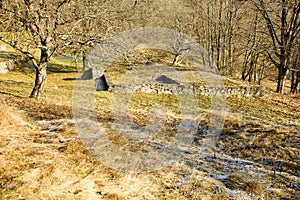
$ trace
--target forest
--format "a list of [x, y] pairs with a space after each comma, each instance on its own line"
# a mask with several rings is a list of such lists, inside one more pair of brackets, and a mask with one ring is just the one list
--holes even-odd
[[[38, 99], [43, 90], [46, 77], [46, 66], [53, 56], [62, 53], [67, 53], [85, 57], [95, 46], [116, 33], [140, 27], [162, 27], [172, 29], [191, 37], [206, 49], [212, 58], [221, 74], [246, 80], [255, 84], [261, 84], [267, 77], [277, 82], [276, 92], [284, 94], [286, 78], [290, 79], [289, 93], [297, 92], [299, 81], [300, 41], [299, 37], [300, 27], [300, 3], [296, 0], [251, 0], [247, 1], [237, 0], [214, 0], [210, 1], [182, 0], [163, 1], [159, 0], [140, 0], [118, 1], [101, 0], [93, 1], [65, 0], [50, 1], [42, 0], [25, 0], [19, 1], [1, 0], [0, 4], [1, 32], [0, 40], [25, 55], [32, 63], [36, 71], [35, 85], [30, 96]], [[179, 49], [175, 54], [174, 62], [175, 66], [184, 52]]]

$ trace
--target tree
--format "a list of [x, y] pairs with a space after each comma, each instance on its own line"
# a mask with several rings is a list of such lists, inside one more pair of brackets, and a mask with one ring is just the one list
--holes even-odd
[[299, 39], [298, 44], [295, 48], [296, 48], [299, 50], [294, 52], [295, 54], [293, 55], [294, 59], [293, 60], [291, 72], [292, 72], [291, 77], [291, 84], [290, 93], [295, 94], [293, 93], [298, 93], [297, 89], [300, 82], [300, 41]]
[[253, 0], [251, 1], [264, 20], [267, 27], [267, 33], [270, 39], [270, 46], [264, 49], [266, 54], [272, 63], [276, 66], [278, 70], [277, 83], [277, 87], [276, 91], [279, 93], [284, 93], [284, 86], [286, 77], [291, 67], [292, 67], [294, 51], [297, 51], [297, 48], [294, 48], [296, 42], [299, 37], [300, 27], [300, 2], [297, 0], [278, 0], [274, 1], [268, 0]]
[[242, 4], [241, 2], [230, 0], [214, 0], [208, 1], [186, 0], [190, 7], [192, 19], [190, 21], [191, 29], [194, 33], [192, 34], [203, 47], [208, 50], [209, 53], [215, 62], [220, 72], [225, 74], [232, 75], [234, 70], [235, 63], [237, 59], [236, 49], [237, 43], [237, 36], [236, 32], [239, 27], [238, 25], [240, 20], [240, 8]]
[[92, 9], [88, 9], [91, 1], [69, 0], [23, 0], [17, 1], [5, 0], [1, 0], [0, 15], [0, 25], [2, 29], [0, 37], [0, 40], [4, 42], [25, 55], [29, 58], [33, 65], [35, 70], [35, 81], [33, 89], [30, 95], [31, 98], [40, 98], [45, 86], [47, 78], [47, 65], [56, 52], [65, 48], [79, 41], [83, 44], [86, 42], [82, 40], [87, 38], [85, 34], [81, 34], [83, 29], [82, 26], [86, 23], [86, 19], [92, 19], [96, 18], [95, 14]]
[[[126, 1], [104, 0], [84, 0], [87, 1], [84, 3], [85, 9], [89, 10], [92, 16], [85, 19], [81, 21], [80, 29], [79, 31], [85, 38], [85, 40], [78, 40], [73, 43], [72, 48], [72, 53], [75, 57], [75, 62], [77, 63], [80, 56], [82, 59], [82, 71], [85, 71], [90, 68], [87, 58], [89, 53], [93, 50], [93, 48], [101, 42], [103, 38], [106, 38], [116, 33], [132, 28], [131, 20], [129, 20], [134, 12], [135, 6], [137, 5], [137, 1], [131, 0]], [[80, 2], [83, 3], [83, 1]]]
[[265, 78], [265, 72], [267, 68], [266, 61], [268, 61], [264, 53], [262, 46], [263, 42], [265, 39], [263, 35], [259, 34], [263, 28], [263, 21], [259, 18], [259, 14], [255, 11], [248, 9], [248, 13], [243, 17], [245, 17], [244, 21], [247, 22], [248, 26], [243, 28], [242, 34], [244, 39], [244, 44], [240, 47], [244, 53], [243, 65], [241, 78], [244, 82], [247, 78], [250, 83], [256, 83], [257, 81], [260, 86], [262, 80]]

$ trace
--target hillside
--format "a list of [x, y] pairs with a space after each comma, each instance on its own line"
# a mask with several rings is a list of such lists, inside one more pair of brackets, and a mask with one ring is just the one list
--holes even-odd
[[[89, 154], [82, 142], [78, 137], [78, 132], [72, 119], [72, 100], [74, 79], [77, 75], [72, 66], [61, 67], [58, 60], [59, 69], [52, 64], [49, 68], [49, 78], [44, 96], [39, 100], [27, 98], [32, 86], [33, 78], [31, 71], [23, 72], [13, 71], [0, 76], [0, 98], [1, 102], [0, 135], [0, 196], [4, 199], [238, 199], [299, 199], [300, 195], [299, 152], [300, 112], [299, 95], [288, 95], [282, 96], [275, 93], [267, 87], [264, 98], [251, 98], [232, 96], [227, 98], [225, 124], [217, 144], [217, 151], [213, 154], [201, 151], [201, 145], [205, 140], [205, 136], [210, 113], [210, 97], [198, 97], [201, 113], [197, 134], [189, 148], [180, 153], [178, 160], [168, 166], [156, 171], [138, 174], [119, 171], [108, 167], [99, 160]], [[169, 96], [164, 97], [153, 95], [138, 94], [132, 96], [134, 104], [131, 111], [134, 121], [142, 126], [149, 123], [149, 112], [148, 107], [156, 103], [167, 104], [176, 111], [177, 103]], [[112, 100], [112, 91], [96, 93], [97, 118], [108, 131], [114, 121], [110, 108]], [[111, 131], [108, 138], [121, 148], [137, 152], [146, 146], [139, 141], [131, 142], [119, 133]], [[172, 124], [177, 119], [171, 117], [164, 129], [161, 141], [169, 140], [174, 130]], [[228, 83], [243, 84], [239, 81], [228, 79]], [[58, 73], [58, 69], [63, 72]]]
[[[0, 0], [0, 199], [25, 200], [37, 199], [54, 200], [94, 200], [101, 199], [172, 200], [206, 199], [229, 200], [277, 200], [300, 199], [300, 93], [296, 91], [300, 76], [300, 0], [281, 1], [277, 0], [268, 1], [256, 0], [247, 1], [221, 0], [128, 0], [124, 1], [108, 0], [62, 0], [40, 1], [26, 0], [22, 1]], [[101, 80], [108, 84], [101, 86]]]

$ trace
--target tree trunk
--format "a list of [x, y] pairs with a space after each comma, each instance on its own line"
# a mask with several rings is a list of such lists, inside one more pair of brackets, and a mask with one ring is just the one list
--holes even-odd
[[279, 94], [284, 94], [284, 89], [285, 81], [287, 73], [288, 70], [284, 68], [279, 67], [278, 70], [277, 86], [276, 92], [281, 93]]
[[179, 56], [180, 55], [176, 54], [173, 60], [172, 65], [174, 66], [178, 66], [179, 64]]
[[262, 80], [266, 77], [264, 77], [265, 65], [265, 61], [264, 58], [261, 62], [260, 68], [259, 71], [258, 85], [261, 85]]
[[242, 75], [242, 79], [244, 82], [247, 78], [248, 74], [247, 69], [249, 61], [249, 58], [251, 55], [252, 54], [247, 51], [249, 50], [246, 50], [244, 61], [243, 66]]
[[90, 68], [87, 58], [87, 53], [85, 50], [82, 55], [83, 67], [83, 71], [82, 69], [83, 72], [89, 69]]
[[47, 63], [43, 63], [39, 65], [40, 66], [35, 68], [36, 72], [35, 80], [35, 84], [30, 96], [30, 98], [35, 98], [40, 99], [40, 97], [44, 89], [45, 83], [46, 85], [47, 73]]
[[292, 72], [291, 87], [290, 93], [292, 94], [297, 93], [297, 89], [300, 81], [300, 71], [293, 70]]
[[293, 93], [295, 85], [295, 72], [293, 69], [291, 76], [291, 86], [290, 93]]
[[277, 87], [276, 92], [280, 93], [282, 90], [282, 72], [283, 74], [282, 69], [278, 69], [277, 85]]
[[[294, 93], [298, 93], [298, 90], [297, 89], [300, 82], [300, 73], [298, 70], [296, 78], [295, 89]], [[299, 91], [300, 93], [300, 88]]]

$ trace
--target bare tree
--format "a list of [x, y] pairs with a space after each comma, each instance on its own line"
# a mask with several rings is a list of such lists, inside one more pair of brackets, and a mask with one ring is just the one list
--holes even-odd
[[192, 32], [193, 30], [193, 35], [197, 40], [209, 53], [212, 57], [216, 64], [218, 68], [221, 72], [226, 74], [233, 75], [235, 63], [237, 59], [237, 55], [235, 51], [237, 43], [237, 36], [236, 32], [239, 27], [238, 25], [240, 18], [240, 7], [242, 3], [236, 1], [230, 0], [215, 0], [202, 2], [195, 0], [186, 0], [190, 5], [192, 19], [190, 20]]
[[265, 48], [265, 52], [268, 57], [277, 68], [278, 70], [277, 83], [277, 87], [276, 91], [280, 93], [284, 93], [284, 86], [287, 74], [290, 69], [292, 65], [293, 56], [293, 52], [298, 50], [294, 46], [296, 41], [299, 37], [300, 27], [300, 2], [297, 0], [278, 0], [274, 1], [268, 0], [253, 0], [251, 1], [257, 10], [261, 15], [265, 22], [267, 27], [267, 33], [270, 39], [270, 48]]
[[31, 60], [35, 70], [35, 80], [34, 87], [30, 95], [33, 98], [40, 98], [45, 86], [47, 78], [47, 65], [56, 52], [65, 48], [79, 41], [83, 44], [85, 43], [86, 35], [82, 33], [84, 23], [86, 23], [86, 19], [91, 19], [95, 18], [95, 13], [91, 13], [91, 9], [87, 9], [89, 1], [71, 0], [54, 0], [50, 1], [44, 0], [22, 0], [18, 1], [2, 0], [0, 10], [0, 25], [2, 28], [2, 32], [0, 36], [0, 40], [4, 42], [25, 55]]
[[297, 46], [294, 48], [298, 49], [298, 50], [294, 52], [293, 58], [294, 58], [293, 60], [291, 72], [292, 72], [291, 77], [291, 84], [290, 93], [294, 94], [299, 92], [297, 91], [300, 81], [300, 41], [299, 39]]
[[260, 82], [263, 78], [265, 66], [264, 63], [265, 63], [264, 58], [265, 57], [262, 51], [260, 43], [262, 43], [263, 39], [259, 33], [259, 31], [261, 28], [261, 20], [259, 20], [259, 14], [256, 12], [251, 12], [246, 16], [248, 19], [244, 21], [247, 22], [248, 26], [247, 27], [243, 27], [243, 33], [244, 43], [242, 47], [243, 51], [244, 51], [244, 55], [242, 71], [242, 76], [241, 76], [244, 81], [248, 79], [249, 82], [254, 83], [256, 82], [258, 75], [258, 81]]
[[86, 58], [92, 49], [101, 42], [102, 38], [106, 38], [116, 33], [132, 28], [131, 25], [130, 17], [132, 17], [133, 11], [135, 7], [138, 3], [138, 1], [129, 0], [127, 1], [101, 0], [89, 1], [91, 0], [86, 0], [87, 3], [84, 5], [90, 5], [84, 9], [89, 9], [93, 13], [95, 17], [87, 19], [83, 21], [81, 33], [84, 32], [84, 35], [87, 36], [83, 43], [77, 43], [73, 49], [75, 54], [82, 56], [83, 72], [90, 67], [88, 62]]

